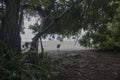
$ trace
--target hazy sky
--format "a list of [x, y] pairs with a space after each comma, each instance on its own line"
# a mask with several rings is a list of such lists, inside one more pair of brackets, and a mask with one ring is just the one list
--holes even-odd
[[[24, 28], [25, 34], [21, 34], [22, 41], [27, 42], [32, 41], [32, 38], [36, 35], [33, 34], [31, 29], [28, 29], [29, 25], [31, 25], [35, 23], [36, 21], [37, 23], [37, 18], [33, 17], [31, 17], [30, 21], [26, 20], [24, 20], [24, 24], [25, 30]], [[72, 37], [69, 39], [65, 38], [64, 40], [72, 41], [71, 40], [73, 41]], [[83, 33], [83, 32], [82, 31], [82, 33]], [[56, 35], [56, 37], [57, 37], [57, 36]], [[47, 38], [47, 40], [48, 40], [48, 39]]]
[[33, 17], [32, 17], [30, 21], [26, 20], [24, 20], [24, 24], [25, 30], [24, 28], [25, 34], [21, 34], [22, 41], [31, 41], [34, 36], [34, 34], [33, 34], [31, 29], [28, 29], [28, 26], [34, 24], [35, 23], [37, 19]]

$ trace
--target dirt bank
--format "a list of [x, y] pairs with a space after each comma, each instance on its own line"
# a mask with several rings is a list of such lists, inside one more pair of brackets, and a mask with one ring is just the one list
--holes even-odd
[[77, 50], [77, 51], [75, 50], [73, 51], [53, 51], [49, 52], [50, 58], [51, 56], [51, 66], [50, 71], [52, 72], [53, 76], [52, 75], [52, 80], [120, 80], [120, 56], [119, 52], [103, 52], [89, 51], [91, 50], [87, 51], [81, 50], [82, 51]]

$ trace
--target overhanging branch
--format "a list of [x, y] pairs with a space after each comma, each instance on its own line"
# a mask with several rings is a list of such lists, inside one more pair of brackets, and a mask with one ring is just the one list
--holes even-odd
[[36, 43], [40, 37], [42, 35], [48, 30], [53, 27], [52, 26], [52, 25], [66, 14], [72, 7], [71, 5], [71, 7], [64, 11], [58, 16], [56, 18], [52, 19], [52, 22], [43, 30], [35, 35], [32, 41], [30, 51], [34, 51], [35, 49], [34, 50]]

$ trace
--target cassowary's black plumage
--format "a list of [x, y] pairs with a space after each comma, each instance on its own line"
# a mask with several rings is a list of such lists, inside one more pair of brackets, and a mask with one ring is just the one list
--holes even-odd
[[57, 49], [60, 48], [61, 45], [59, 43], [57, 46]]

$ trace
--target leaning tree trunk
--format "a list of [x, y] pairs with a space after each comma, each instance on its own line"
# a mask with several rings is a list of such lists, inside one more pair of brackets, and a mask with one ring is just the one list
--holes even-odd
[[[52, 28], [54, 23], [56, 22], [61, 18], [71, 9], [73, 5], [71, 5], [68, 9], [63, 11], [61, 14], [54, 18], [48, 17], [46, 17], [44, 9], [43, 11], [41, 7], [38, 7], [37, 9], [39, 13], [42, 18], [41, 17], [41, 22], [42, 30], [35, 35], [32, 40], [31, 46], [29, 51], [35, 51], [37, 42], [40, 37], [51, 28]], [[49, 21], [50, 19], [50, 23]]]
[[44, 49], [41, 36], [40, 35], [40, 39], [41, 51], [42, 55], [44, 53]]
[[20, 4], [20, 0], [8, 0], [9, 4], [6, 5], [6, 10], [5, 15], [3, 19], [2, 24], [0, 31], [0, 53], [4, 53], [9, 54], [16, 52], [14, 53], [19, 53], [21, 49], [21, 43], [20, 30], [20, 26], [18, 26], [19, 18], [19, 12]]

